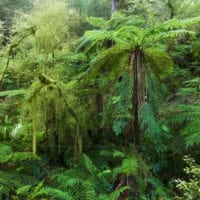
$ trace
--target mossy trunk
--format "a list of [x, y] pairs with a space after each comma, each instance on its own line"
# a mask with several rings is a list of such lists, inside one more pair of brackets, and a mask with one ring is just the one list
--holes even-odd
[[7, 61], [4, 69], [0, 80], [0, 91], [4, 90], [3, 89], [3, 85], [6, 74], [7, 73], [10, 61], [10, 56], [8, 55]]

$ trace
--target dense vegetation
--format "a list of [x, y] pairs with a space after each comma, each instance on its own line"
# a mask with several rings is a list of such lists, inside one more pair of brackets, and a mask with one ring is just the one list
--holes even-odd
[[43, 200], [47, 199], [68, 200], [173, 200], [196, 200], [200, 199], [200, 69], [200, 0], [194, 0], [56, 0], [0, 0], [0, 200]]

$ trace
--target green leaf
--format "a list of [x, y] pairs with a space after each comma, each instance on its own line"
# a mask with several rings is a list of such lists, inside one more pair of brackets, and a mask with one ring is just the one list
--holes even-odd
[[18, 194], [16, 195], [21, 195], [26, 193], [31, 189], [31, 185], [25, 185], [27, 186], [23, 186], [17, 189], [16, 193]]
[[10, 97], [15, 96], [21, 96], [26, 94], [27, 92], [27, 91], [23, 89], [18, 89], [20, 90], [9, 90], [1, 92], [0, 93], [0, 97], [5, 97], [6, 96]]

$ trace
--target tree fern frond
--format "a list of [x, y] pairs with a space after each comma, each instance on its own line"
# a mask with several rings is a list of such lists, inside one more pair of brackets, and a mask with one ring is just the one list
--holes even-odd
[[163, 23], [162, 28], [167, 29], [165, 30], [180, 29], [185, 29], [198, 23], [200, 23], [200, 18], [199, 16], [197, 17], [190, 18], [179, 20], [175, 18], [172, 19]]
[[88, 23], [95, 27], [102, 28], [102, 29], [107, 27], [107, 21], [104, 20], [104, 18], [96, 17], [87, 17], [86, 20]]
[[169, 39], [173, 39], [181, 36], [188, 35], [192, 35], [190, 36], [197, 34], [193, 31], [192, 31], [184, 29], [179, 29], [177, 30], [173, 30], [165, 32], [161, 32], [157, 34], [152, 35], [146, 39], [146, 42], [150, 42], [155, 41], [153, 42], [161, 41]]
[[183, 123], [185, 120], [185, 122], [200, 121], [200, 106], [196, 105], [192, 105], [181, 104], [177, 105], [176, 105], [169, 107], [168, 111], [173, 113], [173, 116], [169, 119], [168, 120], [174, 123]]
[[85, 33], [85, 37], [89, 38], [91, 41], [95, 41], [96, 43], [102, 41], [100, 42], [107, 40], [112, 40], [112, 37], [114, 33], [113, 31], [109, 31], [102, 29], [104, 30], [98, 30], [88, 31]]
[[85, 32], [84, 36], [79, 40], [79, 44], [75, 51], [80, 52], [78, 51], [83, 50], [84, 53], [87, 53], [93, 50], [93, 49], [96, 50], [98, 44], [103, 44], [104, 41], [109, 40], [111, 41], [113, 37], [113, 31], [108, 31], [103, 29], [101, 30], [97, 30], [89, 31]]
[[120, 174], [124, 174], [128, 176], [129, 175], [133, 175], [137, 172], [138, 168], [138, 163], [136, 158], [129, 157], [131, 158], [127, 158], [122, 161], [122, 165], [118, 167], [114, 168], [114, 170], [113, 170], [115, 175]]
[[84, 181], [83, 185], [82, 185], [84, 189], [83, 193], [84, 193], [82, 197], [84, 199], [91, 200], [95, 199], [97, 195], [95, 189], [94, 185], [95, 183], [89, 180], [85, 180], [87, 181]]
[[120, 189], [116, 190], [110, 194], [110, 200], [118, 200], [121, 194], [127, 190], [131, 189], [130, 188], [129, 186], [126, 186], [122, 187]]
[[[100, 54], [92, 59], [91, 61], [91, 65], [87, 70], [87, 71], [82, 74], [83, 77], [87, 75], [87, 76], [91, 76], [95, 74], [99, 73], [100, 69], [105, 68], [109, 66], [110, 67], [109, 70], [112, 71], [112, 69], [120, 64], [121, 66], [125, 65], [128, 59], [128, 55], [127, 50], [128, 50], [127, 46], [120, 45], [116, 45], [104, 51]], [[116, 63], [114, 64], [116, 65], [111, 65], [112, 62]], [[118, 57], [116, 60], [115, 56], [118, 55]], [[110, 62], [110, 64], [107, 63], [108, 59]], [[118, 63], [115, 62], [117, 59]]]
[[26, 161], [31, 160], [38, 160], [42, 159], [40, 157], [36, 155], [31, 152], [16, 152], [5, 156], [4, 158], [0, 160], [0, 163], [9, 163], [7, 162], [13, 163]]
[[146, 50], [145, 48], [146, 63], [147, 61], [150, 66], [150, 70], [154, 73], [155, 76], [159, 76], [160, 78], [168, 76], [173, 70], [173, 65], [174, 65], [172, 60], [169, 56], [168, 54], [161, 50], [157, 48], [147, 48]]
[[180, 131], [181, 133], [184, 137], [186, 144], [187, 148], [188, 147], [200, 144], [200, 118], [199, 121], [192, 121], [188, 123], [187, 124], [185, 128], [184, 128]]
[[196, 88], [180, 88], [178, 94], [183, 97], [185, 97], [190, 96], [195, 94], [196, 90]]
[[[112, 47], [102, 52], [103, 53], [99, 55], [91, 61], [91, 65], [94, 66], [102, 66], [106, 61], [106, 60], [115, 56], [118, 55], [120, 56], [120, 54], [125, 55], [126, 55], [126, 54], [129, 49], [129, 47], [124, 45], [116, 45]], [[128, 54], [127, 55], [128, 57]]]
[[97, 175], [98, 170], [91, 160], [87, 155], [83, 154], [82, 158], [85, 166], [87, 170], [88, 170], [90, 174], [94, 176], [95, 175]]
[[4, 159], [5, 159], [6, 156], [11, 154], [13, 151], [11, 146], [3, 143], [0, 143], [0, 162]]
[[35, 195], [36, 198], [42, 196], [46, 196], [53, 200], [53, 199], [66, 200], [74, 200], [74, 199], [68, 192], [64, 192], [58, 189], [48, 187], [44, 187], [46, 188], [43, 188], [36, 194]]
[[18, 90], [9, 90], [0, 92], [0, 97], [5, 97], [6, 96], [10, 97], [17, 96], [22, 96], [26, 94], [28, 92], [26, 90], [20, 89]]
[[113, 34], [113, 40], [117, 43], [122, 44], [126, 44], [128, 48], [129, 44], [130, 45], [130, 49], [137, 45], [141, 43], [141, 39], [143, 36], [143, 31], [137, 27], [135, 26], [124, 26], [122, 27]]

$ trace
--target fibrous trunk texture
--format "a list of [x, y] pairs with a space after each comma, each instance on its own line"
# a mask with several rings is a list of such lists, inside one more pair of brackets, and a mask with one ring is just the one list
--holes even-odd
[[137, 50], [132, 54], [131, 59], [130, 73], [132, 73], [131, 76], [133, 79], [133, 89], [132, 104], [133, 124], [133, 138], [134, 142], [138, 147], [141, 143], [142, 139], [142, 137], [140, 129], [139, 114], [139, 110], [144, 103], [145, 101], [145, 68], [142, 61], [142, 55], [140, 50]]

